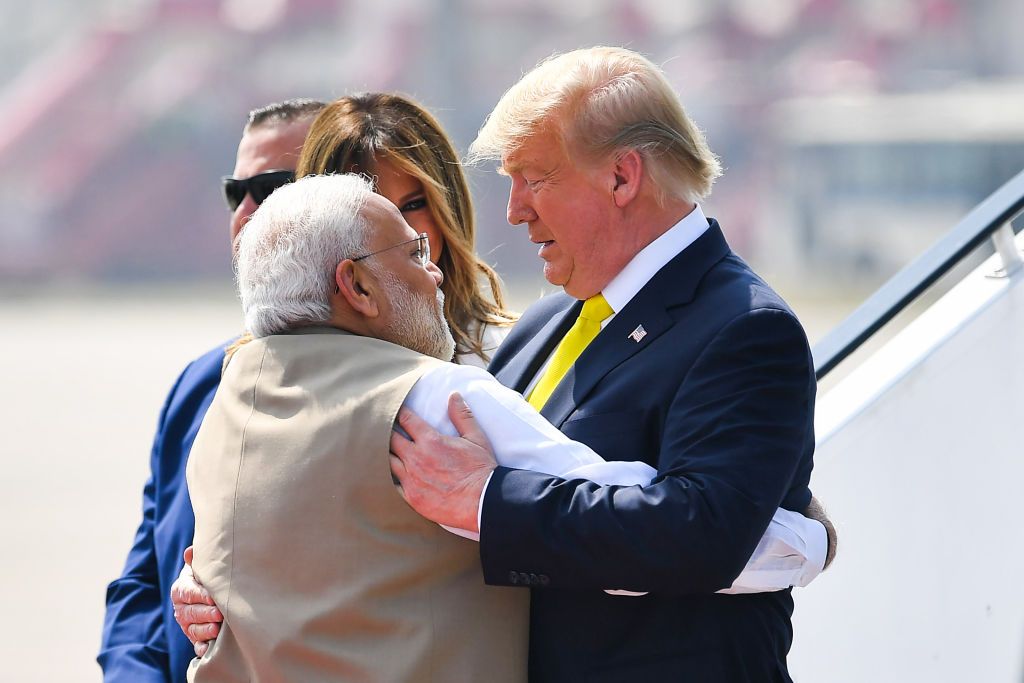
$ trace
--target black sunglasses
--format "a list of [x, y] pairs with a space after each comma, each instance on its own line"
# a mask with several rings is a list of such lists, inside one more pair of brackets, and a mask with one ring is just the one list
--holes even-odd
[[294, 171], [282, 170], [272, 170], [257, 174], [248, 178], [238, 179], [231, 177], [222, 177], [224, 195], [230, 210], [234, 212], [242, 202], [247, 194], [251, 195], [256, 205], [260, 205], [274, 190], [294, 180], [295, 176]]

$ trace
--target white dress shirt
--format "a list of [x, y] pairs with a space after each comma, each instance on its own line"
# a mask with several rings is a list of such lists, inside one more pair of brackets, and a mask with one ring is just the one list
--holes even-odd
[[[584, 444], [571, 440], [550, 424], [516, 392], [505, 387], [482, 369], [466, 365], [446, 364], [436, 367], [423, 374], [408, 395], [403, 405], [417, 414], [441, 433], [451, 436], [459, 436], [447, 413], [448, 398], [452, 392], [460, 392], [489, 440], [498, 463], [507, 467], [537, 471], [568, 479], [586, 479], [605, 485], [646, 485], [658, 474], [654, 468], [643, 462], [606, 461]], [[823, 525], [801, 515], [779, 509], [744, 570], [731, 587], [719, 592], [734, 593], [763, 592], [807, 585], [823, 568], [827, 537]], [[466, 531], [448, 528], [454, 533], [476, 540], [479, 536]]]

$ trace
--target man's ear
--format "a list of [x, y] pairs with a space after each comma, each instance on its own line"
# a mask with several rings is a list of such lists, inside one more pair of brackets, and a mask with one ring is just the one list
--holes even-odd
[[639, 193], [641, 183], [643, 179], [643, 158], [636, 149], [624, 150], [616, 159], [613, 168], [613, 177], [612, 198], [618, 208], [625, 208]]
[[336, 297], [340, 297], [352, 310], [367, 318], [375, 318], [380, 314], [378, 298], [380, 287], [367, 268], [358, 268], [355, 262], [347, 258], [337, 265], [335, 272]]

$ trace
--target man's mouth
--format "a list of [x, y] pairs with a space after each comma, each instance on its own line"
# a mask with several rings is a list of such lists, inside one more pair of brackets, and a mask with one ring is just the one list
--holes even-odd
[[535, 243], [539, 245], [538, 254], [539, 257], [543, 258], [545, 253], [551, 246], [555, 244], [555, 240], [548, 240], [546, 241], [535, 241]]

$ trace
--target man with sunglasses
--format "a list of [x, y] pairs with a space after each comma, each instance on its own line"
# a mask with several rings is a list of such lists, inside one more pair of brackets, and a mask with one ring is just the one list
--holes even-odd
[[[183, 550], [192, 542], [194, 519], [184, 480], [185, 463], [195, 436], [219, 384], [224, 352], [222, 343], [187, 366], [168, 395], [159, 420], [151, 454], [151, 475], [143, 491], [143, 517], [121, 576], [108, 586], [101, 650], [97, 659], [104, 671], [104, 681], [140, 683], [182, 681], [194, 649], [177, 626], [167, 597], [171, 584], [181, 570]], [[223, 191], [231, 212], [230, 235], [233, 244], [259, 204], [280, 186], [292, 180], [301, 147], [312, 121], [325, 103], [306, 99], [293, 99], [253, 110], [243, 131], [232, 176], [223, 180]]]

